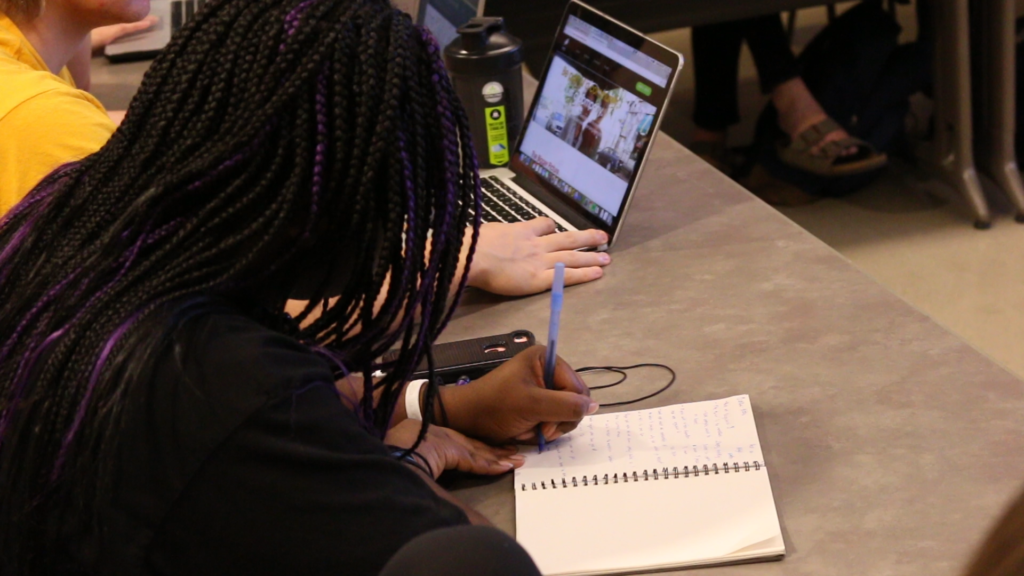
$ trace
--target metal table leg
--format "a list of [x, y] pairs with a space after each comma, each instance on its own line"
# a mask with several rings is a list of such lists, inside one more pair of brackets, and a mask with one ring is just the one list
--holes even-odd
[[935, 50], [935, 132], [933, 141], [925, 152], [924, 158], [940, 176], [964, 196], [974, 214], [976, 228], [986, 229], [991, 226], [991, 215], [974, 164], [970, 73], [969, 0], [937, 0], [933, 2], [937, 40]]
[[1016, 112], [1015, 89], [1015, 19], [1016, 11], [1015, 0], [975, 0], [979, 5], [982, 56], [981, 60], [984, 64], [983, 90], [982, 115], [985, 133], [979, 141], [980, 163], [981, 167], [1009, 197], [1016, 210], [1016, 222], [1024, 222], [1024, 187], [1016, 160], [1015, 145]]

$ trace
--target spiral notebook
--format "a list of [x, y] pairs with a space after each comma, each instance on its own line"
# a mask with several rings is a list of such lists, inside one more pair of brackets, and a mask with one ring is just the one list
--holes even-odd
[[618, 574], [781, 559], [786, 551], [748, 395], [719, 400], [676, 405], [647, 410], [590, 416], [582, 421], [578, 428], [538, 453], [536, 448], [525, 450], [526, 464], [515, 472], [517, 541], [528, 551], [545, 576]]

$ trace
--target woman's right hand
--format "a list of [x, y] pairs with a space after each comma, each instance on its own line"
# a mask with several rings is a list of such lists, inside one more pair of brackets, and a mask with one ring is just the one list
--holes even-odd
[[[416, 449], [416, 453], [428, 463], [435, 480], [444, 470], [454, 470], [483, 475], [499, 475], [522, 466], [525, 461], [524, 457], [517, 454], [518, 448], [514, 446], [495, 447], [467, 437], [456, 431], [431, 424], [423, 441]], [[385, 438], [386, 444], [400, 448], [410, 448], [416, 441], [422, 424], [420, 421], [407, 419], [390, 429]]]

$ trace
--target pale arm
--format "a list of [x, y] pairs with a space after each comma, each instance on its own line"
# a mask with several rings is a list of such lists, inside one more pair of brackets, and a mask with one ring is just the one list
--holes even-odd
[[[511, 224], [491, 223], [482, 225], [476, 253], [469, 274], [468, 285], [500, 295], [511, 296], [523, 296], [543, 292], [551, 288], [555, 263], [562, 262], [566, 264], [566, 285], [572, 285], [593, 281], [603, 276], [603, 267], [611, 263], [611, 257], [607, 253], [578, 251], [583, 248], [595, 248], [608, 242], [608, 234], [595, 230], [555, 233], [555, 222], [546, 218], [539, 218], [531, 221]], [[472, 229], [467, 229], [456, 277], [460, 279], [467, 261]], [[307, 304], [303, 301], [288, 301], [285, 311], [296, 317]], [[386, 296], [386, 287], [378, 297], [375, 307], [378, 311]], [[390, 285], [387, 278], [383, 286]], [[308, 322], [315, 320], [315, 314]]]

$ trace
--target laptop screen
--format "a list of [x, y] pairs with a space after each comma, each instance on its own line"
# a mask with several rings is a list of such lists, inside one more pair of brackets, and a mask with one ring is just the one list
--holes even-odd
[[421, 0], [421, 13], [420, 22], [429, 29], [436, 39], [442, 49], [458, 36], [457, 29], [476, 16], [480, 5], [480, 0]]
[[612, 227], [625, 207], [626, 196], [653, 136], [661, 110], [665, 104], [676, 69], [644, 52], [643, 37], [627, 31], [633, 46], [569, 11], [556, 39], [542, 85], [521, 138], [513, 165], [515, 170], [549, 190], [571, 200], [591, 218]]

